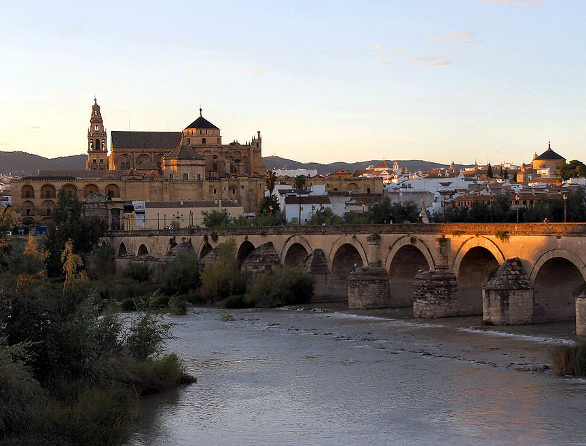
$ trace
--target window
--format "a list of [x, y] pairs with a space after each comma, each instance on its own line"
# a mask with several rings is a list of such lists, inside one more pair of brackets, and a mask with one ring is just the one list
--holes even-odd
[[105, 161], [102, 159], [100, 159], [100, 163], [103, 163]]
[[173, 180], [173, 174], [170, 174], [169, 178], [171, 179], [169, 180]]
[[91, 161], [95, 164], [97, 162], [96, 159], [94, 159]]
[[188, 173], [184, 173], [183, 175], [183, 179], [184, 181], [188, 180]]
[[94, 116], [97, 116], [98, 113], [96, 109], [94, 112]]
[[98, 125], [95, 125], [95, 131], [98, 131], [99, 127]]
[[25, 198], [30, 198], [31, 196], [31, 194], [29, 190], [26, 190], [25, 193]]
[[204, 144], [205, 146], [206, 142], [206, 138], [202, 138], [202, 144]]
[[217, 171], [217, 163], [213, 163], [212, 170]]

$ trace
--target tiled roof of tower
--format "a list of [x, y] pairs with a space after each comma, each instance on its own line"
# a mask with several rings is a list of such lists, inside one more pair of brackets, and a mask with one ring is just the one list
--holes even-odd
[[197, 129], [220, 129], [201, 116], [198, 118], [185, 128], [186, 129], [196, 128]]
[[549, 146], [547, 150], [545, 152], [538, 156], [533, 159], [537, 160], [564, 160], [565, 158], [561, 156], [552, 150], [550, 146]]
[[199, 118], [198, 118], [186, 127], [184, 128], [189, 129], [212, 129], [221, 130], [201, 115], [202, 111], [200, 107], [199, 112]]
[[189, 159], [197, 159], [204, 160], [203, 156], [196, 153], [190, 146], [180, 145], [166, 155], [165, 154], [165, 158]]
[[149, 148], [170, 149], [177, 147], [181, 140], [181, 132], [161, 132], [139, 131], [111, 131], [111, 147], [114, 149], [124, 148], [135, 149]]

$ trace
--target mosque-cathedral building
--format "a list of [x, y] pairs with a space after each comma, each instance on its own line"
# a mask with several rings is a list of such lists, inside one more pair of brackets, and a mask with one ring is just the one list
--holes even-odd
[[262, 164], [262, 140], [259, 132], [249, 143], [241, 144], [235, 141], [229, 144], [222, 144], [221, 130], [203, 117], [201, 107], [199, 117], [180, 132], [124, 131], [111, 131], [111, 149], [108, 155], [108, 136], [97, 100], [94, 99], [87, 136], [87, 159], [85, 171], [40, 171], [38, 175], [25, 177], [13, 182], [13, 202], [21, 222], [29, 223], [49, 221], [56, 202], [57, 193], [62, 187], [69, 196], [76, 196], [86, 204], [86, 209], [100, 209], [100, 214], [107, 217], [113, 229], [121, 228], [120, 220], [123, 215], [124, 207], [133, 200], [160, 202], [199, 202], [218, 203], [220, 207], [223, 200], [238, 204], [247, 212], [256, 212], [264, 195], [263, 175], [266, 167]]
[[[56, 205], [58, 192], [62, 187], [69, 196], [77, 196], [84, 204], [86, 215], [98, 215], [107, 219], [111, 229], [123, 229], [133, 201], [144, 201], [149, 209], [158, 204], [165, 210], [173, 204], [174, 212], [161, 211], [162, 222], [157, 221], [154, 227], [165, 227], [169, 216], [177, 216], [181, 213], [181, 224], [195, 224], [190, 208], [201, 216], [201, 209], [220, 208], [231, 208], [234, 215], [257, 212], [264, 195], [265, 186], [263, 177], [266, 169], [262, 161], [262, 142], [260, 131], [248, 142], [241, 144], [235, 141], [224, 145], [220, 129], [203, 117], [201, 107], [199, 117], [180, 132], [126, 131], [111, 131], [110, 143], [97, 100], [94, 99], [87, 136], [87, 153], [86, 170], [74, 171], [39, 171], [38, 175], [24, 177], [12, 182], [12, 202], [21, 223], [26, 224], [45, 223], [51, 220], [51, 215]], [[332, 177], [308, 177], [307, 186], [323, 184], [328, 192], [349, 191], [360, 194], [381, 194], [383, 186], [381, 178]], [[292, 184], [293, 178], [282, 179], [281, 184]], [[181, 209], [190, 214], [191, 218], [184, 215]]]

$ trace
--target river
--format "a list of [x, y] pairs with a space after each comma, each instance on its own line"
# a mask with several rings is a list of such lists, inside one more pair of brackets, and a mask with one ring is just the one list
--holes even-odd
[[480, 326], [478, 318], [452, 318], [430, 321], [413, 319], [395, 310], [359, 312], [310, 309], [224, 310], [192, 309], [187, 316], [167, 318], [178, 324], [174, 328], [175, 339], [167, 346], [179, 355], [198, 382], [143, 399], [140, 419], [129, 425], [127, 446], [183, 445], [586, 445], [586, 380], [556, 377], [550, 369], [549, 349], [554, 345], [572, 338], [573, 323], [563, 323], [501, 328]]

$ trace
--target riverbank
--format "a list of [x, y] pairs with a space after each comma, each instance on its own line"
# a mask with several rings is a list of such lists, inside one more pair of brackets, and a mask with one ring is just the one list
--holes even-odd
[[586, 434], [582, 415], [586, 410], [586, 380], [555, 377], [550, 368], [549, 348], [573, 338], [571, 324], [562, 323], [507, 328], [481, 326], [479, 318], [455, 318], [423, 321], [406, 317], [398, 310], [351, 312], [329, 305], [318, 309], [226, 310], [206, 308], [192, 309], [187, 316], [168, 318], [177, 324], [169, 348], [177, 352], [190, 374], [198, 376], [199, 384], [145, 399], [141, 419], [130, 426], [128, 445], [238, 444], [243, 445], [274, 444], [348, 445], [381, 444], [438, 445], [580, 444]]

